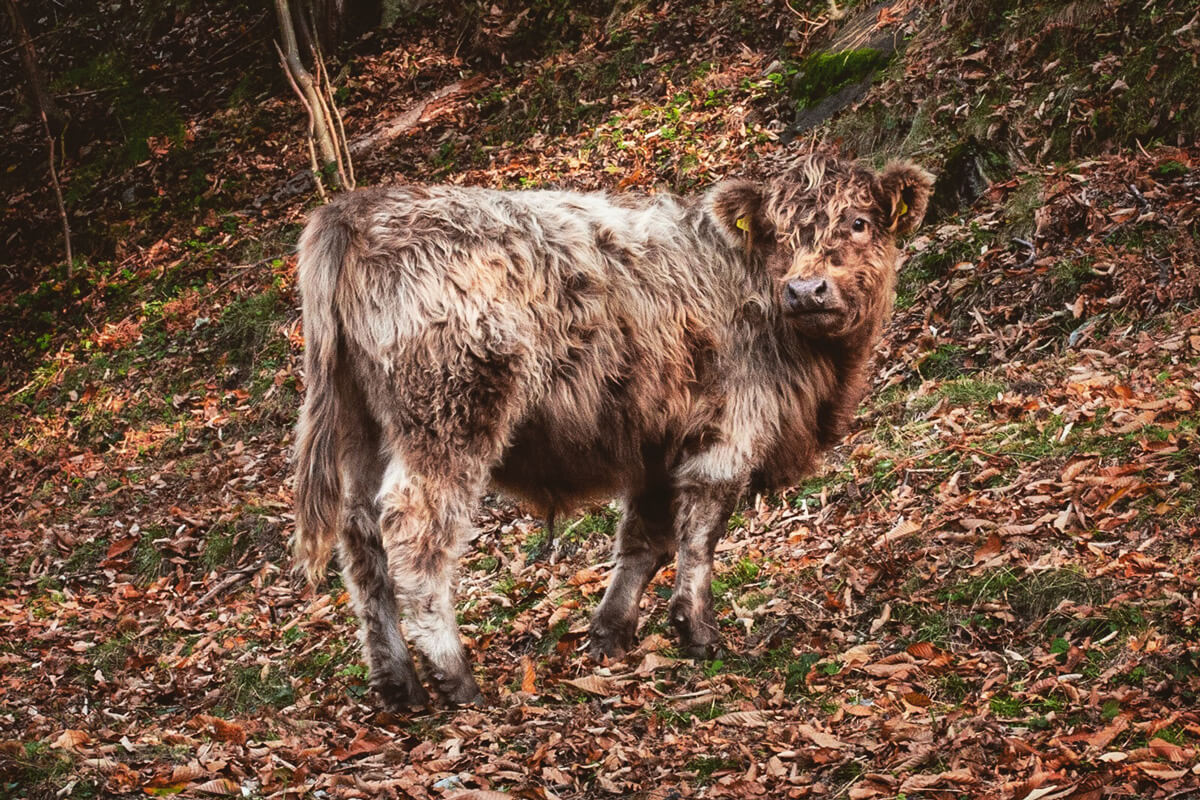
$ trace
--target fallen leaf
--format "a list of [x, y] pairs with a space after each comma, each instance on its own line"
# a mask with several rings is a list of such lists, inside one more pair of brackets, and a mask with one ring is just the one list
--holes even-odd
[[81, 730], [71, 729], [66, 729], [55, 739], [51, 746], [64, 749], [73, 749], [86, 744], [90, 741], [90, 736], [85, 732]]
[[768, 724], [766, 712], [760, 711], [740, 711], [727, 713], [717, 717], [712, 721], [718, 724], [742, 727], [766, 727]]
[[219, 795], [241, 795], [240, 785], [227, 778], [218, 778], [190, 787], [194, 791]]
[[611, 696], [615, 691], [615, 683], [613, 679], [595, 675], [588, 675], [580, 678], [559, 681], [560, 683], [590, 694], [601, 696]]
[[536, 674], [532, 660], [527, 655], [521, 657], [521, 665], [523, 675], [521, 685], [521, 691], [530, 694], [535, 693], [536, 689], [535, 684]]
[[797, 732], [820, 747], [835, 749], [844, 749], [850, 747], [850, 745], [839, 740], [833, 736], [818, 730], [811, 726], [805, 723], [801, 723], [796, 727]]

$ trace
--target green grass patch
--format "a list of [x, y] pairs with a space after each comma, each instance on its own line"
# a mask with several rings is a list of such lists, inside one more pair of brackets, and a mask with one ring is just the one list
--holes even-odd
[[[33, 796], [41, 796], [61, 798], [90, 798], [99, 796], [99, 787], [90, 779], [77, 780], [75, 763], [64, 750], [52, 748], [45, 742], [31, 741], [23, 743], [22, 750], [15, 754], [6, 755], [0, 767], [0, 797], [17, 799]], [[68, 784], [72, 787], [68, 793], [63, 791]]]
[[[136, 633], [131, 632], [118, 635], [110, 639], [101, 642], [88, 653], [88, 660], [93, 670], [100, 670], [106, 678], [111, 679], [121, 672], [133, 651], [137, 640]], [[90, 673], [86, 678], [91, 679]]]
[[961, 345], [946, 343], [929, 352], [919, 365], [918, 370], [921, 376], [926, 379], [944, 379], [955, 378], [963, 373], [966, 351]]
[[100, 537], [76, 544], [71, 551], [63, 566], [64, 572], [68, 574], [93, 572], [105, 556], [109, 543], [106, 538]]
[[1103, 603], [1110, 594], [1110, 589], [1104, 581], [1092, 578], [1080, 570], [1065, 568], [1025, 573], [1009, 568], [998, 568], [968, 579], [940, 592], [939, 597], [949, 603], [972, 606], [988, 602], [1007, 602], [1017, 614], [1032, 619], [1044, 617], [1064, 601], [1094, 605]]
[[720, 773], [741, 771], [743, 767], [740, 759], [724, 756], [701, 755], [693, 758], [686, 764], [685, 769], [695, 774], [698, 785], [705, 785], [711, 782], [714, 776]]
[[142, 585], [148, 584], [162, 575], [163, 571], [164, 556], [155, 543], [156, 539], [167, 538], [168, 532], [159, 526], [149, 526], [141, 532], [133, 553], [132, 566], [135, 574]]
[[217, 523], [205, 534], [201, 556], [201, 562], [207, 570], [213, 570], [236, 560], [235, 547], [237, 532], [229, 523]]
[[712, 582], [712, 589], [714, 597], [719, 601], [727, 598], [730, 592], [758, 579], [761, 569], [758, 564], [748, 558], [743, 558], [726, 570], [722, 571], [719, 576], [714, 578]]
[[214, 345], [224, 354], [228, 362], [242, 369], [254, 366], [264, 359], [279, 359], [285, 357], [288, 349], [287, 341], [279, 328], [286, 310], [278, 289], [272, 288], [256, 295], [236, 300], [226, 307], [213, 327], [212, 335]]
[[279, 709], [287, 706], [294, 702], [295, 694], [288, 676], [278, 667], [270, 666], [250, 665], [231, 667], [224, 685], [224, 710], [239, 713], [252, 712], [264, 707]]
[[999, 382], [966, 378], [959, 378], [946, 381], [939, 385], [936, 390], [937, 395], [945, 398], [950, 404], [958, 406], [986, 406], [1006, 389], [1005, 385]]

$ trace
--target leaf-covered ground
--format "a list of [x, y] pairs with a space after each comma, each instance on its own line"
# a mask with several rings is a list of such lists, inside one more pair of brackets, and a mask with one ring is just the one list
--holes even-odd
[[[664, 619], [672, 573], [660, 573], [643, 603], [642, 645], [621, 664], [594, 665], [580, 651], [587, 622], [605, 584], [614, 510], [583, 509], [552, 535], [507, 500], [489, 498], [462, 570], [459, 618], [491, 707], [402, 717], [378, 712], [370, 696], [346, 595], [335, 575], [315, 592], [292, 581], [286, 547], [291, 525], [288, 449], [303, 382], [291, 246], [314, 196], [295, 177], [307, 162], [301, 113], [246, 44], [270, 35], [269, 20], [217, 5], [144, 23], [158, 46], [103, 49], [131, 21], [80, 16], [40, 34], [56, 92], [75, 98], [94, 144], [69, 150], [61, 165], [83, 257], [71, 274], [54, 265], [59, 241], [36, 129], [18, 123], [0, 151], [15, 165], [1, 180], [10, 263], [4, 287], [0, 471], [0, 796], [494, 797], [1200, 798], [1200, 266], [1200, 149], [1195, 141], [1200, 23], [1188, 3], [911, 3], [842, 9], [754, 4], [491, 7], [460, 19], [431, 13], [356, 44], [338, 87], [352, 139], [415, 110], [401, 130], [356, 164], [362, 183], [417, 179], [491, 185], [694, 191], [725, 175], [763, 173], [818, 140], [870, 159], [907, 154], [939, 172], [938, 214], [907, 247], [894, 321], [879, 351], [877, 379], [854, 432], [811, 480], [779, 496], [746, 498], [720, 548], [716, 591], [727, 657], [704, 665], [679, 658]], [[208, 82], [189, 69], [195, 55], [210, 65]]]

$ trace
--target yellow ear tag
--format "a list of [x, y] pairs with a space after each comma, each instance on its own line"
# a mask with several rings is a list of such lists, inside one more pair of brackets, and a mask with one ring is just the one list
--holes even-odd
[[909, 209], [907, 205], [902, 198], [901, 200], [900, 198], [899, 203], [898, 217], [904, 216], [908, 213]]
[[735, 224], [738, 229], [749, 232], [750, 228], [749, 220], [747, 216], [744, 216], [737, 218]]

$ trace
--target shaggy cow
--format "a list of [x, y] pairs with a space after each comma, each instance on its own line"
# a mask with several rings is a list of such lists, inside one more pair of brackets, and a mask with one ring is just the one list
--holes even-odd
[[668, 615], [689, 655], [709, 657], [719, 642], [710, 586], [714, 550], [741, 493], [794, 484], [843, 433], [864, 390], [868, 358], [892, 303], [896, 254], [894, 238], [918, 226], [930, 196], [931, 176], [911, 163], [892, 163], [881, 174], [832, 157], [814, 154], [768, 184], [725, 181], [698, 198], [613, 196], [552, 191], [505, 192], [456, 186], [377, 188], [349, 193], [315, 212], [300, 241], [299, 284], [302, 292], [308, 390], [297, 432], [297, 557], [313, 581], [321, 574], [335, 542], [361, 627], [372, 684], [390, 705], [423, 706], [429, 699], [417, 676], [399, 622], [424, 656], [442, 697], [456, 705], [482, 699], [456, 628], [453, 592], [456, 563], [468, 537], [470, 512], [489, 482], [553, 511], [590, 497], [620, 495], [624, 505], [615, 544], [616, 567], [590, 629], [591, 654], [619, 658], [635, 641], [640, 597], [655, 572], [675, 554], [678, 572]]

